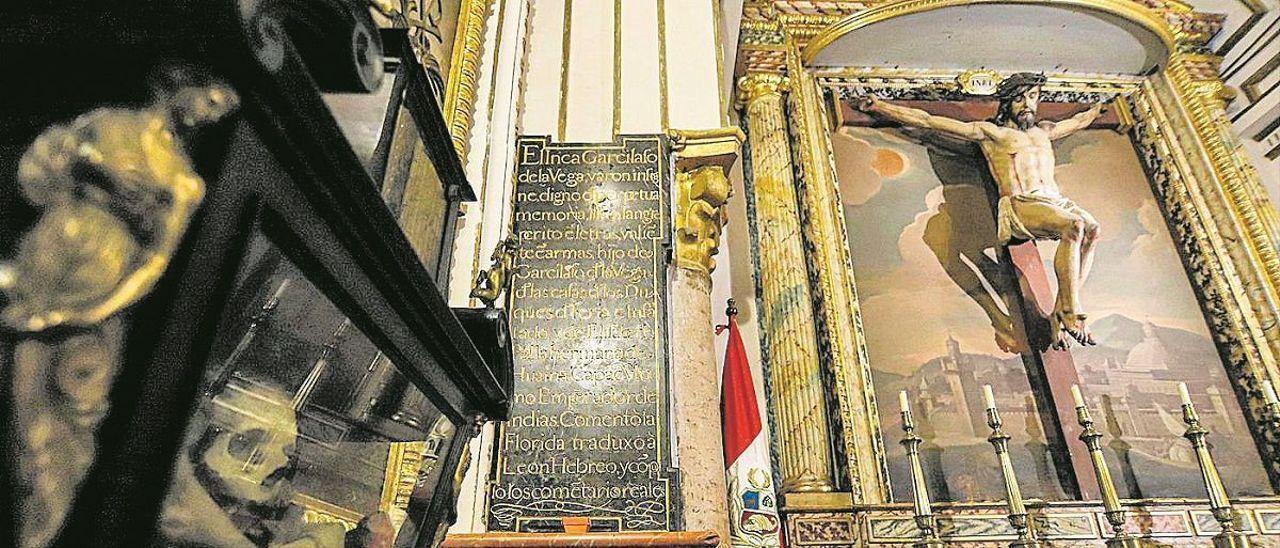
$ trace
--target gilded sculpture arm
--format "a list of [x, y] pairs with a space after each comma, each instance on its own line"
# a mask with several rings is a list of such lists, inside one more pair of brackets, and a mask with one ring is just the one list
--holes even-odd
[[1102, 103], [1096, 103], [1089, 109], [1074, 115], [1064, 120], [1057, 122], [1046, 122], [1047, 128], [1050, 134], [1050, 138], [1055, 140], [1067, 136], [1091, 125], [1101, 113], [1103, 107]]
[[923, 110], [891, 104], [873, 96], [868, 95], [860, 99], [857, 107], [862, 111], [909, 126], [931, 129], [962, 139], [970, 141], [978, 141], [986, 138], [986, 134], [978, 122], [965, 122], [945, 117], [932, 115]]

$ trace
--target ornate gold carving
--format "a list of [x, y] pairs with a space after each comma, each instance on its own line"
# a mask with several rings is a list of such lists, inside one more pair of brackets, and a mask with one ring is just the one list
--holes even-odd
[[1225, 356], [1228, 373], [1247, 395], [1241, 406], [1253, 419], [1261, 453], [1273, 477], [1280, 477], [1280, 432], [1266, 420], [1265, 402], [1260, 386], [1263, 379], [1277, 379], [1274, 332], [1277, 319], [1275, 307], [1267, 302], [1259, 278], [1259, 269], [1245, 247], [1237, 243], [1244, 238], [1222, 192], [1217, 191], [1195, 136], [1178, 115], [1175, 93], [1164, 80], [1144, 83], [1140, 92], [1130, 95], [1126, 103], [1135, 120], [1131, 135], [1142, 157], [1156, 193], [1170, 222], [1171, 231], [1190, 273], [1192, 284], [1198, 292], [1215, 340], [1228, 351]]
[[492, 263], [490, 268], [486, 270], [480, 270], [473, 285], [470, 296], [483, 302], [486, 308], [492, 309], [495, 303], [504, 291], [508, 289], [516, 268], [515, 261], [519, 245], [515, 237], [510, 237], [498, 243], [491, 256]]
[[293, 495], [293, 501], [302, 507], [302, 518], [305, 523], [312, 524], [326, 524], [330, 523], [340, 525], [347, 531], [354, 530], [363, 517], [360, 513], [324, 501], [301, 493]]
[[781, 94], [789, 89], [789, 80], [783, 75], [779, 73], [753, 73], [738, 80], [738, 95], [737, 102], [739, 108], [747, 110], [753, 102], [773, 96], [777, 96], [777, 100], [781, 104]]
[[384, 474], [384, 483], [380, 500], [379, 510], [387, 513], [397, 531], [407, 517], [407, 511], [411, 496], [419, 480], [419, 474], [424, 462], [425, 441], [412, 441], [410, 442], [394, 442], [389, 445], [387, 465]]
[[1002, 80], [1002, 76], [996, 71], [983, 69], [964, 71], [955, 78], [961, 92], [971, 95], [991, 95], [995, 94], [998, 84]]
[[[801, 52], [804, 63], [812, 62], [819, 52], [846, 34], [873, 24], [908, 14], [925, 12], [943, 8], [979, 4], [992, 4], [1009, 3], [1009, 0], [905, 0], [878, 5], [873, 8], [857, 12], [829, 27], [810, 41]], [[1019, 3], [1069, 6], [1098, 11], [1122, 17], [1141, 25], [1161, 39], [1170, 51], [1176, 50], [1177, 37], [1166, 22], [1153, 11], [1130, 0], [1023, 0]]]
[[805, 235], [810, 245], [811, 284], [816, 294], [815, 307], [821, 322], [819, 332], [825, 340], [823, 361], [830, 367], [843, 430], [839, 443], [846, 458], [851, 490], [856, 503], [884, 501], [889, 498], [887, 468], [869, 362], [866, 354], [847, 241], [843, 209], [835, 176], [827, 119], [816, 82], [799, 64], [798, 56], [792, 55], [792, 69], [796, 84], [790, 96], [792, 133], [796, 142]]
[[[867, 505], [851, 509], [847, 501], [842, 505], [834, 504], [793, 510], [786, 515], [787, 537], [800, 546], [910, 546], [918, 537], [918, 530], [909, 506], [898, 504]], [[1128, 530], [1142, 534], [1142, 546], [1209, 546], [1216, 524], [1202, 501], [1179, 499], [1125, 501], [1129, 517]], [[1008, 546], [1013, 530], [1003, 512], [1003, 504], [983, 503], [946, 503], [938, 513], [943, 539], [947, 546]], [[1098, 546], [1111, 545], [1109, 532], [1098, 526], [1105, 508], [1096, 502], [1048, 501], [1037, 505], [1031, 510], [1037, 524], [1050, 545], [1079, 545]], [[1241, 515], [1241, 523], [1253, 534], [1254, 545], [1273, 546], [1280, 541], [1280, 509], [1274, 500], [1256, 499], [1233, 502]]]
[[[786, 62], [775, 55], [763, 55], [756, 37], [748, 29], [769, 26], [780, 28], [775, 43], [782, 45], [784, 36], [806, 53], [805, 60], [812, 59], [808, 52], [812, 43], [819, 50], [839, 37], [831, 35], [847, 28], [851, 19], [879, 17], [891, 12], [886, 18], [943, 7], [979, 3], [1023, 3], [1058, 4], [1122, 15], [1119, 10], [1129, 14], [1145, 11], [1151, 15], [1149, 22], [1169, 28], [1176, 41], [1185, 46], [1204, 47], [1222, 25], [1222, 15], [1194, 12], [1188, 4], [1180, 0], [1021, 0], [1014, 2], [1002, 0], [924, 0], [916, 2], [903, 2], [899, 0], [874, 0], [856, 1], [834, 0], [770, 0], [746, 2], [744, 6], [739, 60], [743, 72], [780, 70]], [[867, 14], [877, 9], [879, 14]]]
[[[877, 68], [833, 68], [810, 71], [822, 86], [835, 88], [843, 94], [848, 90], [860, 95], [872, 90], [879, 96], [898, 99], [925, 99], [930, 98], [940, 100], [963, 99], [966, 93], [958, 81], [964, 75], [949, 71]], [[1141, 78], [1128, 76], [1097, 76], [1083, 77], [1060, 74], [1046, 74], [1048, 79], [1042, 87], [1042, 96], [1051, 101], [1091, 102], [1110, 98], [1135, 91], [1141, 84]], [[997, 80], [1004, 77], [997, 73]]]
[[669, 132], [675, 157], [677, 197], [675, 223], [676, 234], [674, 260], [678, 267], [708, 275], [715, 269], [714, 255], [718, 253], [721, 230], [727, 219], [727, 212], [723, 208], [730, 194], [729, 171], [736, 160], [744, 136], [738, 127], [725, 127], [716, 129], [695, 131], [673, 130]]
[[[475, 114], [477, 89], [480, 85], [480, 59], [484, 52], [484, 39], [485, 27], [489, 20], [489, 9], [494, 0], [462, 0], [462, 5], [458, 12], [458, 23], [454, 34], [452, 55], [449, 59], [448, 76], [444, 83], [443, 111], [445, 123], [449, 123], [449, 137], [453, 137], [453, 148], [464, 165], [467, 160], [467, 148], [471, 140], [471, 124]], [[422, 66], [440, 72], [439, 64], [435, 57], [440, 49], [439, 0], [404, 0], [404, 13], [409, 24], [413, 47]], [[425, 14], [421, 4], [428, 4], [436, 13]]]
[[[27, 199], [44, 210], [35, 224], [22, 238], [13, 261], [0, 266], [0, 285], [10, 302], [0, 315], [5, 329], [35, 336], [17, 342], [14, 349], [13, 390], [17, 426], [19, 482], [24, 493], [19, 507], [22, 546], [45, 546], [57, 534], [79, 486], [95, 459], [96, 430], [109, 409], [108, 394], [119, 368], [125, 329], [120, 313], [147, 295], [162, 276], [204, 194], [205, 184], [193, 168], [180, 139], [190, 131], [221, 119], [237, 107], [237, 96], [225, 85], [196, 86], [182, 83], [164, 93], [146, 109], [99, 108], [65, 125], [53, 126], [36, 138], [19, 162], [17, 181]], [[188, 74], [174, 72], [170, 81], [184, 80]]]
[[781, 73], [785, 70], [787, 50], [786, 35], [777, 17], [763, 20], [747, 19], [742, 20], [739, 41], [739, 64], [753, 72], [761, 74]]
[[762, 304], [761, 322], [767, 345], [766, 356], [771, 382], [771, 402], [774, 407], [781, 487], [784, 492], [832, 490], [833, 484], [829, 445], [830, 435], [827, 422], [809, 282], [803, 268], [805, 258], [782, 95], [786, 80], [778, 74], [751, 74], [739, 80], [740, 101], [745, 111], [750, 136], [751, 168], [750, 194], [753, 202], [759, 252], [759, 280]]
[[675, 221], [676, 235], [674, 259], [678, 267], [709, 275], [715, 267], [714, 255], [718, 253], [721, 228], [727, 220], [727, 212], [722, 208], [730, 195], [730, 185], [726, 174], [721, 168], [714, 166], [703, 166], [687, 171], [678, 171], [676, 175], [678, 196]]
[[67, 126], [53, 126], [38, 137], [20, 160], [17, 181], [28, 201], [44, 209], [41, 219], [20, 240], [16, 257], [0, 269], [0, 286], [11, 302], [0, 314], [4, 328], [24, 332], [35, 332], [59, 326], [92, 327], [146, 296], [164, 271], [204, 193], [204, 183], [193, 168], [176, 134], [220, 119], [236, 106], [236, 96], [226, 87], [182, 88], [151, 108], [140, 110], [102, 108], [80, 117]]
[[439, 59], [442, 42], [441, 32], [439, 28], [439, 21], [442, 16], [442, 3], [438, 0], [403, 0], [403, 8], [404, 22], [408, 27], [408, 33], [411, 47], [419, 63], [425, 68], [436, 74], [441, 74]]
[[[1266, 293], [1257, 305], [1274, 309], [1280, 301], [1280, 259], [1276, 247], [1280, 237], [1280, 217], [1260, 183], [1255, 169], [1248, 160], [1231, 128], [1230, 121], [1225, 111], [1225, 99], [1229, 98], [1229, 90], [1217, 75], [1218, 57], [1201, 54], [1180, 53], [1173, 56], [1165, 72], [1167, 78], [1188, 116], [1196, 138], [1208, 158], [1212, 173], [1225, 195], [1229, 208], [1227, 213], [1241, 229], [1249, 254], [1248, 263], [1258, 266], [1261, 287]], [[1273, 327], [1267, 335], [1276, 350], [1280, 350], [1280, 333]]]

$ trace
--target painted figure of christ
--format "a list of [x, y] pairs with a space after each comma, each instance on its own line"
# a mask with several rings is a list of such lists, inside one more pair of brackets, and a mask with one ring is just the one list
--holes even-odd
[[1011, 245], [1026, 241], [1059, 240], [1053, 262], [1058, 289], [1052, 316], [1054, 348], [1065, 348], [1071, 338], [1083, 345], [1094, 345], [1081, 304], [1080, 289], [1088, 276], [1100, 227], [1093, 216], [1061, 193], [1055, 178], [1056, 160], [1052, 142], [1089, 126], [1101, 112], [1101, 104], [1059, 122], [1038, 119], [1037, 112], [1044, 75], [1018, 72], [1001, 81], [996, 93], [1000, 106], [994, 118], [985, 121], [965, 122], [886, 102], [873, 96], [859, 98], [858, 108], [871, 114], [909, 126], [933, 130], [960, 139], [978, 143], [998, 188], [999, 198], [996, 215], [999, 245]]

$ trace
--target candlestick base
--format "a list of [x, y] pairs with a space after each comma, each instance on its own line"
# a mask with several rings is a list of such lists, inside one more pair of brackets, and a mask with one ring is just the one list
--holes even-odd
[[1246, 533], [1239, 531], [1223, 531], [1213, 537], [1212, 542], [1214, 548], [1251, 548], [1252, 545]]
[[1116, 537], [1109, 539], [1104, 543], [1107, 548], [1143, 548], [1143, 545], [1138, 537], [1130, 536], [1127, 535], [1122, 537]]

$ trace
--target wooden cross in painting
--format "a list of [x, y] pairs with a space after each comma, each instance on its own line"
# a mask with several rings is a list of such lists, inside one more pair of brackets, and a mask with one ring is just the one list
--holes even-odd
[[[938, 255], [948, 273], [991, 317], [997, 342], [1002, 349], [1020, 354], [1026, 367], [1037, 408], [1055, 410], [1055, 413], [1039, 413], [1064, 490], [1078, 489], [1082, 497], [1097, 498], [1099, 491], [1084, 444], [1071, 442], [1081, 434], [1069, 392], [1071, 385], [1081, 383], [1065, 336], [1070, 335], [1080, 343], [1091, 342], [1082, 322], [1069, 330], [1062, 322], [1063, 296], [1053, 291], [1045, 264], [1034, 241], [1024, 234], [997, 249], [1002, 257], [1003, 271], [986, 274], [1018, 281], [1001, 294], [1005, 310], [1016, 311], [1005, 315], [983, 288], [964, 287], [962, 276], [974, 276], [958, 257], [952, 262]], [[974, 122], [990, 120], [998, 114], [996, 101], [894, 101], [890, 107], [881, 101], [866, 100], [859, 106], [840, 101], [838, 113], [841, 125], [881, 127], [896, 125], [890, 119], [928, 128], [927, 143], [984, 159], [982, 148], [949, 136], [958, 136], [971, 141], [982, 139], [982, 135], [966, 136], [963, 132], [976, 132]], [[1083, 129], [1114, 129], [1119, 127], [1119, 118], [1109, 109], [1098, 115], [1092, 104], [1046, 103], [1038, 106], [1038, 119], [1056, 121], [1072, 131]], [[1001, 201], [997, 183], [989, 173], [977, 174], [985, 191], [987, 212], [996, 217], [996, 212], [1009, 206]], [[999, 213], [995, 226], [1007, 231], [1009, 211]], [[968, 250], [969, 261], [985, 250]], [[995, 280], [986, 280], [989, 285], [998, 286]], [[864, 110], [874, 111], [878, 116], [868, 115]], [[999, 241], [991, 237], [980, 242]], [[937, 242], [930, 242], [936, 253]], [[949, 261], [959, 268], [948, 268]], [[964, 237], [953, 230], [952, 236]]]

